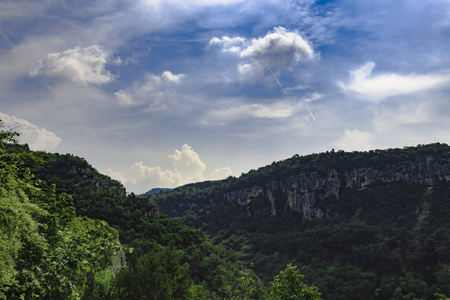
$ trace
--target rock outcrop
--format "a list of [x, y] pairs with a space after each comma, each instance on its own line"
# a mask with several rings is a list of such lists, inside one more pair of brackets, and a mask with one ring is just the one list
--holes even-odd
[[335, 170], [328, 171], [325, 176], [314, 172], [310, 173], [303, 173], [280, 180], [269, 180], [262, 184], [256, 185], [225, 193], [224, 198], [229, 202], [233, 202], [248, 208], [254, 199], [264, 199], [270, 202], [270, 214], [274, 216], [282, 214], [287, 211], [294, 211], [300, 213], [306, 221], [315, 218], [321, 218], [328, 213], [318, 208], [317, 201], [323, 199], [330, 199], [334, 201], [339, 201], [340, 193], [349, 189], [366, 189], [377, 184], [386, 184], [396, 182], [408, 182], [421, 184], [427, 186], [432, 186], [441, 181], [450, 181], [450, 161], [437, 161], [431, 156], [418, 158], [414, 161], [406, 161], [398, 164], [386, 166], [382, 169], [372, 168], [360, 168], [340, 173]]

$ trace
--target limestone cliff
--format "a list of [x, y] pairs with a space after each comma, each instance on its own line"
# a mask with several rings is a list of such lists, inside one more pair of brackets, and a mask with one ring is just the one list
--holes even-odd
[[406, 182], [417, 183], [427, 186], [432, 186], [441, 181], [450, 182], [450, 162], [446, 160], [437, 160], [431, 156], [424, 156], [411, 161], [405, 161], [397, 164], [387, 165], [382, 168], [364, 167], [347, 171], [331, 170], [320, 176], [317, 172], [302, 173], [283, 179], [270, 179], [263, 183], [227, 192], [223, 196], [229, 202], [233, 202], [246, 207], [250, 214], [250, 204], [257, 199], [270, 202], [270, 214], [274, 216], [290, 211], [294, 211], [300, 213], [306, 221], [315, 218], [321, 218], [328, 213], [320, 209], [317, 204], [318, 200], [327, 199], [338, 201], [341, 193], [349, 189], [367, 189], [376, 184], [386, 184], [396, 182]]

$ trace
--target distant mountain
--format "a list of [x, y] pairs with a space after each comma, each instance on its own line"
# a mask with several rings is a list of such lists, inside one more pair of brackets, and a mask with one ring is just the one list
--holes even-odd
[[155, 194], [159, 194], [165, 192], [173, 190], [170, 188], [152, 188], [152, 189], [142, 194], [141, 196], [147, 196]]
[[219, 181], [186, 185], [161, 195], [152, 195], [151, 199], [157, 203], [161, 212], [181, 219], [186, 224], [207, 231], [215, 241], [240, 253], [240, 258], [253, 268], [262, 279], [267, 281], [288, 263], [296, 263], [311, 282], [318, 286], [325, 299], [410, 299], [417, 298], [434, 299], [434, 293], [450, 294], [450, 200], [450, 146], [437, 143], [428, 145], [362, 152], [331, 151], [303, 156], [295, 155], [291, 158], [251, 171], [238, 178], [232, 177]]

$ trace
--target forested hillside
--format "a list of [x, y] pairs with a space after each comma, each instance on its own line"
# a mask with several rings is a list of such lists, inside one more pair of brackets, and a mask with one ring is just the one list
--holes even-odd
[[450, 146], [438, 144], [380, 151], [346, 153], [341, 151], [294, 157], [247, 173], [238, 178], [192, 184], [144, 197], [128, 194], [120, 183], [99, 173], [85, 160], [75, 156], [30, 151], [27, 146], [18, 143], [18, 133], [2, 129], [0, 139], [0, 299], [347, 299], [446, 299], [445, 295], [450, 295], [450, 174], [449, 170]]
[[275, 277], [270, 285], [263, 283], [253, 271], [242, 264], [233, 250], [221, 245], [216, 245], [200, 230], [183, 225], [179, 220], [170, 218], [159, 212], [158, 206], [148, 199], [137, 197], [133, 194], [127, 195], [121, 184], [99, 173], [83, 159], [69, 154], [64, 155], [30, 151], [27, 146], [18, 144], [18, 134], [10, 130], [0, 130], [0, 299], [285, 299], [286, 295], [308, 299], [320, 299], [320, 294], [315, 286], [307, 286], [302, 281], [302, 276], [296, 266], [289, 265]]
[[324, 299], [434, 299], [436, 293], [450, 295], [450, 147], [444, 144], [432, 144], [405, 148], [351, 153], [340, 151], [293, 157], [247, 173], [238, 178], [230, 177], [226, 180], [187, 185], [149, 198], [158, 204], [161, 211], [171, 216], [180, 218], [185, 224], [204, 230], [212, 237], [214, 242], [237, 251], [240, 259], [253, 269], [266, 283], [289, 262], [299, 267], [301, 272], [306, 275], [306, 282], [317, 285]]

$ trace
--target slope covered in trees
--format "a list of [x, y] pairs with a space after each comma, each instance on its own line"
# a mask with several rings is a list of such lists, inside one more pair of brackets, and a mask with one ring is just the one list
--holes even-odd
[[308, 299], [319, 299], [320, 295], [314, 286], [310, 287], [301, 282], [299, 271], [291, 267], [287, 268], [288, 276], [280, 273], [272, 285], [264, 285], [254, 272], [241, 264], [235, 252], [223, 246], [216, 245], [200, 230], [189, 227], [160, 213], [158, 208], [152, 201], [127, 194], [121, 184], [99, 173], [84, 160], [69, 154], [63, 155], [30, 151], [26, 146], [16, 143], [17, 134], [9, 130], [1, 130], [0, 138], [0, 299], [284, 299], [277, 291], [285, 285], [294, 284], [299, 287], [294, 292], [301, 293]]
[[[187, 185], [166, 193], [150, 197], [159, 205], [160, 210], [173, 217], [179, 217], [186, 224], [206, 231], [216, 243], [232, 248], [247, 265], [252, 265], [256, 273], [267, 283], [289, 263], [299, 266], [302, 273], [306, 275], [305, 282], [317, 284], [325, 299], [433, 299], [436, 293], [450, 295], [450, 185], [445, 174], [433, 175], [428, 184], [419, 183], [422, 179], [413, 181], [401, 180], [385, 183], [381, 181], [363, 189], [351, 188], [341, 185], [338, 197], [323, 196], [317, 198], [310, 210], [320, 209], [326, 212], [322, 218], [305, 219], [302, 214], [288, 209], [275, 216], [271, 213], [271, 204], [264, 190], [274, 182], [289, 182], [289, 178], [303, 174], [315, 174], [312, 178], [324, 178], [332, 171], [340, 178], [344, 178], [354, 170], [362, 169], [380, 170], [380, 174], [395, 165], [405, 168], [411, 165], [414, 172], [422, 167], [413, 167], [416, 161], [437, 162], [446, 171], [450, 162], [450, 147], [443, 143], [395, 149], [348, 153], [341, 151], [294, 157], [247, 173], [238, 178], [231, 177], [222, 181]], [[394, 177], [415, 178], [413, 174], [392, 173]], [[234, 201], [230, 195], [248, 195]]]

